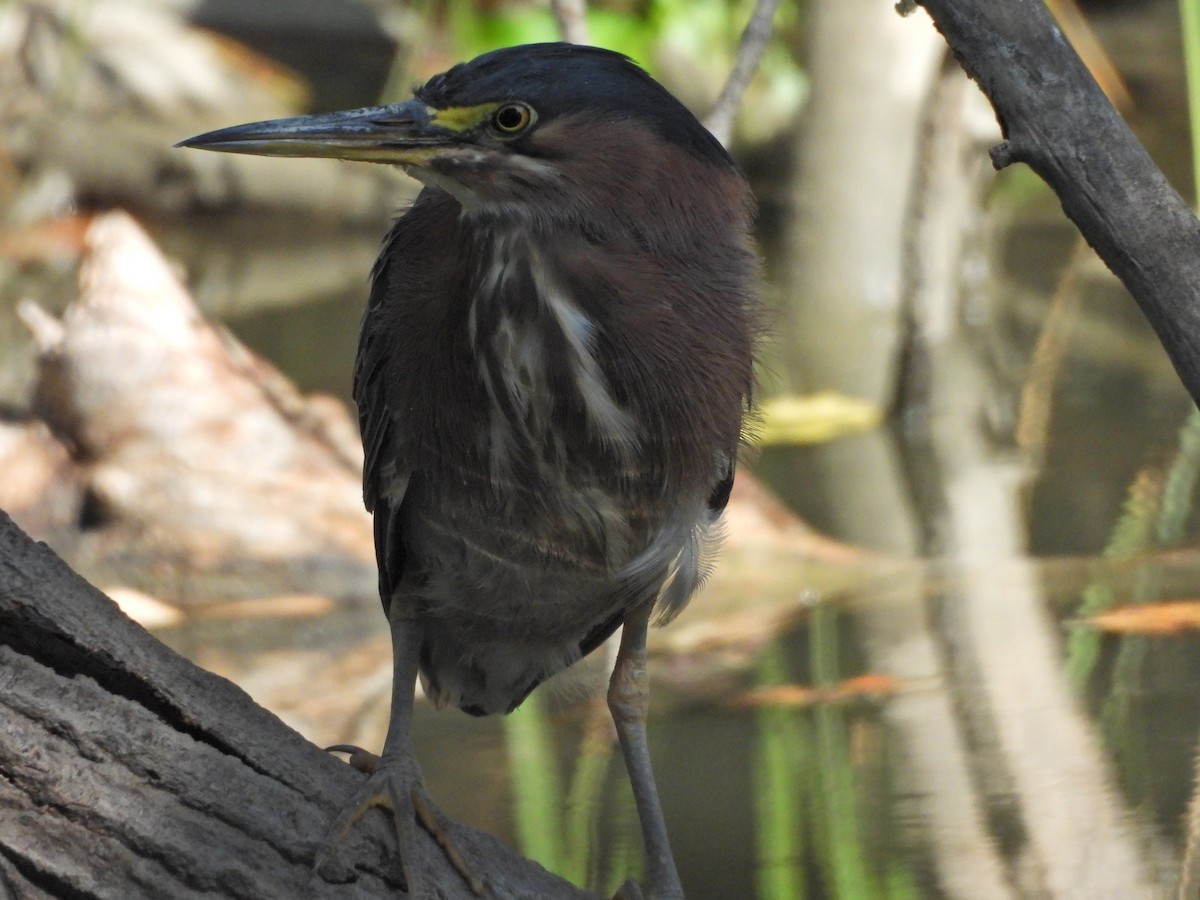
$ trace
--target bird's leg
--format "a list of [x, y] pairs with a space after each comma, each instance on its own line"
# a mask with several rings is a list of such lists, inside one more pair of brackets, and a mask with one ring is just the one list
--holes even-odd
[[350, 764], [369, 775], [331, 826], [326, 841], [326, 851], [317, 859], [319, 869], [326, 854], [342, 841], [356, 822], [371, 808], [380, 807], [390, 811], [396, 831], [409, 895], [415, 897], [431, 896], [430, 887], [423, 883], [417, 840], [418, 821], [433, 836], [452, 865], [462, 876], [477, 896], [484, 896], [484, 885], [470, 868], [447, 832], [442, 815], [428, 797], [412, 746], [411, 735], [414, 696], [423, 632], [414, 610], [398, 595], [393, 597], [389, 612], [394, 668], [390, 721], [381, 757], [354, 747], [339, 745], [328, 749], [351, 753]]
[[645, 666], [647, 632], [652, 604], [625, 616], [620, 644], [608, 692], [608, 704], [613, 717], [629, 777], [642, 830], [649, 876], [648, 892], [651, 900], [673, 900], [684, 896], [669, 843], [661, 805], [651, 767], [646, 731], [649, 697], [648, 681]]

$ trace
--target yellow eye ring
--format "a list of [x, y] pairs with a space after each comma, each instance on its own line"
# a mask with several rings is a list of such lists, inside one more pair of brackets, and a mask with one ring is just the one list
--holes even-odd
[[516, 103], [509, 103], [500, 106], [492, 113], [492, 125], [499, 132], [506, 135], [515, 135], [527, 129], [535, 119], [532, 109], [524, 104]]

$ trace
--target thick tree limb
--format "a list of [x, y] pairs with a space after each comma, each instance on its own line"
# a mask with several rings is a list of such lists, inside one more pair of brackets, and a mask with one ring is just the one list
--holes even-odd
[[[311, 744], [229, 682], [192, 665], [121, 614], [107, 598], [69, 569], [50, 549], [27, 538], [6, 515], [0, 514], [0, 843], [0, 895], [18, 897], [188, 897], [269, 898], [396, 896], [401, 874], [384, 816], [370, 813], [340, 849], [340, 872], [325, 873], [339, 884], [313, 874], [313, 859], [328, 823], [361, 775]], [[492, 836], [453, 824], [453, 838], [486, 875], [492, 897], [590, 897], [519, 857]], [[429, 838], [424, 848], [439, 876], [438, 898], [473, 897]]]
[[996, 168], [1025, 161], [1058, 194], [1064, 210], [1098, 254], [1129, 290], [1154, 328], [1191, 396], [1200, 404], [1200, 221], [1168, 182], [1101, 91], [1040, 0], [921, 0], [959, 61], [992, 102], [1006, 140], [991, 150]]

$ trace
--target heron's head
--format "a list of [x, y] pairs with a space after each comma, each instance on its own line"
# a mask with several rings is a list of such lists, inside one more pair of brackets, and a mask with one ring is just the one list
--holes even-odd
[[443, 72], [415, 90], [413, 99], [393, 105], [239, 125], [189, 138], [179, 146], [248, 154], [338, 158], [400, 165], [416, 179], [454, 195], [468, 215], [546, 221], [606, 219], [660, 215], [686, 219], [694, 201], [694, 215], [708, 217], [706, 198], [727, 206], [742, 207], [741, 178], [723, 147], [676, 98], [629, 59], [611, 51], [570, 44], [550, 43], [518, 46], [491, 52]]

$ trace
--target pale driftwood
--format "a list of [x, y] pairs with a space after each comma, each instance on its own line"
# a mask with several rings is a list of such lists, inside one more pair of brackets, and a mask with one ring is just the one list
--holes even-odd
[[1055, 190], [1065, 211], [1097, 253], [1132, 294], [1153, 327], [1193, 399], [1200, 402], [1200, 222], [1180, 195], [1173, 189], [1097, 85], [1040, 0], [920, 0], [966, 71], [976, 80], [994, 107], [1006, 140], [991, 150], [997, 169], [1015, 162], [1025, 162]]
[[[12, 897], [233, 898], [363, 897], [396, 895], [400, 883], [398, 860], [382, 814], [370, 813], [342, 847], [326, 878], [313, 874], [313, 861], [326, 827], [361, 775], [311, 744], [260, 707], [232, 683], [193, 666], [121, 614], [107, 598], [76, 575], [49, 548], [33, 542], [0, 513], [0, 882], [0, 893]], [[452, 835], [484, 874], [493, 897], [589, 897], [483, 833], [453, 823]], [[437, 898], [473, 897], [429, 837], [421, 848], [438, 874]]]
[[[94, 560], [86, 571], [120, 579], [104, 562], [118, 556], [130, 559], [130, 578], [152, 557], [171, 560], [190, 585], [186, 595], [167, 598], [191, 604], [251, 595], [254, 578], [276, 572], [254, 590], [278, 593], [301, 590], [374, 601], [375, 581], [371, 524], [360, 497], [361, 449], [348, 411], [331, 398], [303, 397], [279, 372], [201, 316], [163, 256], [129, 216], [113, 213], [98, 217], [87, 231], [79, 297], [59, 322], [29, 304], [21, 309], [38, 345], [38, 378], [34, 410], [82, 463], [94, 528], [85, 535], [75, 561]], [[144, 574], [131, 585], [161, 595], [172, 590], [146, 581]]]
[[43, 422], [26, 418], [0, 422], [0, 509], [8, 511], [34, 533], [49, 539], [69, 532], [78, 526], [84, 501], [84, 486], [82, 473], [63, 445], [55, 439]]

